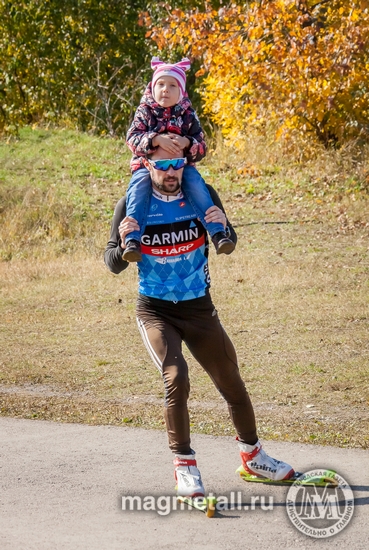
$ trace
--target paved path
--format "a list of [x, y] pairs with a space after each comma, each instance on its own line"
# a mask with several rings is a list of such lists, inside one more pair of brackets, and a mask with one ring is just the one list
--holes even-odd
[[[273, 456], [288, 460], [299, 470], [327, 467], [334, 469], [351, 484], [355, 497], [354, 517], [344, 531], [328, 539], [311, 538], [297, 531], [287, 516], [285, 504], [288, 488], [245, 483], [233, 473], [240, 463], [234, 438], [193, 435], [192, 443], [198, 454], [198, 461], [207, 490], [230, 498], [234, 490], [234, 501], [250, 505], [252, 497], [264, 497], [264, 509], [258, 506], [253, 510], [223, 510], [212, 520], [196, 510], [177, 511], [161, 517], [157, 512], [122, 511], [121, 500], [124, 495], [174, 496], [173, 467], [165, 433], [124, 427], [91, 426], [5, 418], [0, 418], [1, 449], [0, 454], [1, 493], [0, 498], [0, 549], [5, 550], [102, 550], [185, 549], [217, 550], [337, 548], [367, 549], [369, 544], [369, 457], [367, 451], [264, 441], [264, 448]], [[161, 500], [162, 507], [165, 512], [166, 500]]]

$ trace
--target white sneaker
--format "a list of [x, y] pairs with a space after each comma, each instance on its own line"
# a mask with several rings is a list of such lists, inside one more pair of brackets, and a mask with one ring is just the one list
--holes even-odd
[[190, 455], [176, 455], [173, 462], [175, 466], [175, 478], [177, 482], [177, 496], [194, 497], [203, 497], [205, 493], [204, 487], [201, 478], [201, 474], [197, 467], [197, 463], [195, 459], [195, 454]]
[[250, 445], [240, 442], [238, 443], [243, 466], [246, 471], [251, 474], [259, 477], [263, 477], [277, 481], [289, 479], [295, 474], [294, 469], [288, 464], [282, 461], [280, 461], [268, 456], [262, 448], [261, 444], [259, 441], [254, 445]]

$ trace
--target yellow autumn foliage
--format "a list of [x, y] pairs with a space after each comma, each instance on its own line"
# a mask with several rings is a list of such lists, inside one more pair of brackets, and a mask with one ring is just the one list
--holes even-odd
[[276, 128], [276, 139], [297, 132], [312, 135], [327, 146], [340, 144], [350, 139], [360, 137], [367, 140], [369, 136], [369, 2], [364, 0], [334, 0], [317, 2], [313, 0], [262, 0], [255, 2], [229, 5], [216, 11], [208, 6], [202, 11], [198, 9], [186, 12], [178, 9], [172, 11], [160, 26], [155, 26], [148, 15], [145, 22], [159, 48], [175, 52], [179, 49], [190, 58], [201, 60], [204, 75], [201, 91], [205, 109], [232, 145], [242, 148], [245, 134], [251, 126], [262, 131], [268, 125]]

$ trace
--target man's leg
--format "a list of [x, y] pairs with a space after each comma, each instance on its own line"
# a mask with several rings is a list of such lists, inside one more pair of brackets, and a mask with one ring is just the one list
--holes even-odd
[[162, 375], [165, 388], [165, 418], [170, 448], [174, 453], [175, 477], [177, 481], [177, 494], [186, 497], [204, 496], [205, 492], [195, 458], [195, 454], [190, 445], [190, 429], [187, 403], [190, 387], [187, 364], [181, 352], [182, 339], [177, 329], [161, 319], [149, 320], [147, 314], [141, 313], [137, 319], [140, 332], [144, 342], [152, 358]]
[[154, 324], [145, 318], [141, 313], [138, 319], [138, 326], [145, 345], [152, 359], [162, 375], [165, 389], [165, 408], [164, 413], [170, 448], [173, 452], [183, 454], [191, 454], [189, 420], [187, 405], [190, 389], [190, 383], [188, 373], [188, 367], [182, 353], [182, 339], [177, 329], [160, 319], [156, 319]]
[[194, 356], [207, 372], [220, 392], [227, 402], [231, 418], [238, 434], [240, 453], [244, 469], [251, 474], [271, 478], [276, 480], [289, 479], [294, 473], [293, 468], [288, 464], [268, 456], [262, 448], [257, 436], [253, 407], [240, 375], [234, 348], [229, 338], [221, 325], [214, 308], [210, 308], [207, 312], [205, 307], [203, 312], [199, 311], [187, 325], [184, 334], [184, 340]]
[[234, 425], [240, 440], [249, 444], [255, 444], [258, 439], [254, 411], [250, 398], [239, 372], [236, 353], [232, 343], [221, 324], [213, 304], [209, 301], [208, 306], [197, 312], [186, 326], [184, 341], [195, 358], [206, 371], [227, 403], [231, 419]]

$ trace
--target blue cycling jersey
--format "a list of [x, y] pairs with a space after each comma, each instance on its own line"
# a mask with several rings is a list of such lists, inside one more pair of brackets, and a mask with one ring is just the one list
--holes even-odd
[[204, 296], [210, 285], [210, 279], [208, 267], [208, 242], [206, 230], [197, 218], [195, 213], [187, 199], [180, 193], [176, 196], [170, 196], [162, 195], [154, 190], [152, 195], [145, 229], [141, 238], [142, 261], [138, 263], [139, 283], [139, 293], [151, 297], [176, 302], [198, 298]]

